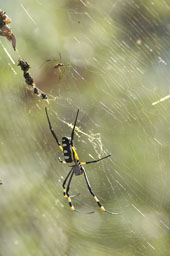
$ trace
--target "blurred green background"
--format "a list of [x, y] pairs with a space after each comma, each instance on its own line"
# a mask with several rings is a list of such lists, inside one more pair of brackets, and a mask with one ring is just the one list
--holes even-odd
[[[33, 256], [74, 256], [107, 256], [155, 255], [164, 256], [169, 255], [170, 247], [170, 142], [170, 124], [169, 99], [155, 105], [151, 104], [169, 94], [170, 76], [169, 68], [170, 62], [170, 0], [128, 0], [124, 1], [112, 0], [101, 1], [93, 0], [28, 0], [0, 0], [0, 7], [12, 20], [11, 27], [17, 41], [17, 52], [13, 51], [12, 45], [4, 37], [0, 37], [0, 119], [0, 143], [1, 147], [0, 162], [0, 177], [3, 181], [0, 191], [0, 256]], [[107, 210], [124, 213], [114, 216], [101, 212], [87, 189], [83, 176], [73, 178], [70, 194], [75, 194], [80, 192], [80, 196], [73, 199], [74, 206], [81, 211], [96, 210], [93, 215], [84, 215], [70, 211], [67, 200], [63, 198], [62, 183], [70, 168], [59, 163], [58, 158], [61, 154], [50, 132], [44, 110], [47, 105], [51, 121], [60, 141], [62, 136], [70, 136], [72, 124], [79, 107], [80, 111], [75, 138], [75, 145], [81, 161], [92, 160], [110, 153], [112, 157], [97, 164], [87, 166], [86, 169], [89, 180], [94, 191]], [[17, 65], [19, 57], [27, 61], [31, 67], [30, 72], [37, 86], [49, 95], [49, 104], [39, 98], [27, 89], [21, 70]], [[64, 68], [54, 70], [53, 66], [59, 62], [64, 63]], [[15, 64], [9, 58], [5, 51], [9, 53]], [[48, 59], [56, 59], [49, 62], [44, 62]]]

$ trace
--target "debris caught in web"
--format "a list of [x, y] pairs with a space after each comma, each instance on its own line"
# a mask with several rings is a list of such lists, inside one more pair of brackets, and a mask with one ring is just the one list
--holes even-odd
[[35, 86], [34, 80], [33, 79], [28, 71], [30, 69], [30, 65], [25, 61], [21, 59], [19, 59], [18, 66], [20, 66], [22, 71], [23, 71], [23, 75], [25, 79], [26, 84], [30, 86], [30, 89], [31, 87], [34, 93], [35, 94], [39, 96], [43, 99], [46, 99], [47, 101], [48, 97], [45, 93]]
[[12, 23], [11, 22], [11, 19], [8, 17], [4, 11], [0, 10], [0, 35], [5, 37], [11, 42], [12, 42], [13, 49], [16, 50], [16, 39], [13, 33], [12, 32], [12, 31], [8, 24]]

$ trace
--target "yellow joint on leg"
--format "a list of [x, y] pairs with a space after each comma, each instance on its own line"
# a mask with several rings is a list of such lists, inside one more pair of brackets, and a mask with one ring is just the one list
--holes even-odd
[[81, 162], [82, 165], [85, 165], [87, 163], [85, 162]]
[[66, 189], [63, 189], [64, 197], [65, 198], [67, 198], [67, 195], [64, 193], [66, 193]]
[[69, 196], [68, 198], [68, 202], [71, 202], [71, 198]]
[[102, 206], [100, 207], [102, 211], [105, 211], [105, 208]]
[[64, 198], [67, 198], [67, 195], [65, 193]]
[[99, 201], [97, 197], [95, 195], [94, 197], [95, 201], [98, 202]]
[[59, 147], [61, 150], [62, 152], [63, 150], [63, 148], [60, 144]]
[[74, 206], [70, 206], [70, 209], [74, 211], [75, 210]]

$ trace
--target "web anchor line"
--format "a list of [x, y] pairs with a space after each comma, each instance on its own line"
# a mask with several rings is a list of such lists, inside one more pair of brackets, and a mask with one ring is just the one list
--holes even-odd
[[168, 95], [167, 95], [164, 97], [152, 103], [152, 105], [155, 105], [164, 101], [170, 98], [170, 94]]

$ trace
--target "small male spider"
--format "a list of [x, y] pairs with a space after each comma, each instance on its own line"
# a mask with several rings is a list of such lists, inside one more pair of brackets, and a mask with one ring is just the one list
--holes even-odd
[[[74, 174], [77, 176], [83, 174], [87, 185], [88, 189], [102, 211], [103, 211], [110, 214], [119, 214], [119, 213], [107, 211], [100, 202], [92, 190], [85, 170], [83, 166], [82, 165], [94, 163], [98, 162], [111, 156], [112, 155], [108, 155], [102, 158], [96, 160], [85, 162], [81, 162], [76, 151], [73, 143], [74, 137], [74, 133], [77, 120], [79, 111], [79, 109], [78, 109], [75, 120], [71, 135], [71, 139], [70, 137], [62, 137], [62, 145], [60, 144], [56, 135], [53, 129], [48, 115], [47, 108], [45, 108], [47, 118], [49, 125], [50, 130], [60, 149], [63, 153], [64, 157], [63, 161], [59, 156], [59, 162], [63, 164], [67, 164], [71, 169], [65, 179], [63, 183], [63, 191], [64, 197], [68, 199], [69, 205], [71, 210], [78, 212], [80, 212], [79, 210], [75, 209], [70, 198], [75, 196], [69, 196], [69, 191], [71, 182]], [[86, 212], [84, 213], [90, 214], [95, 212], [93, 211], [91, 212]], [[69, 177], [69, 179], [68, 183], [66, 188], [65, 186], [68, 179]]]
[[[60, 67], [64, 67], [64, 64], [60, 62], [57, 61], [57, 62], [53, 67], [54, 69], [58, 69], [59, 71], [60, 72], [61, 72]], [[41, 66], [45, 64], [46, 62], [55, 61], [56, 62], [56, 59], [47, 59], [46, 61], [41, 64]], [[61, 61], [61, 55], [59, 52], [59, 61]]]

